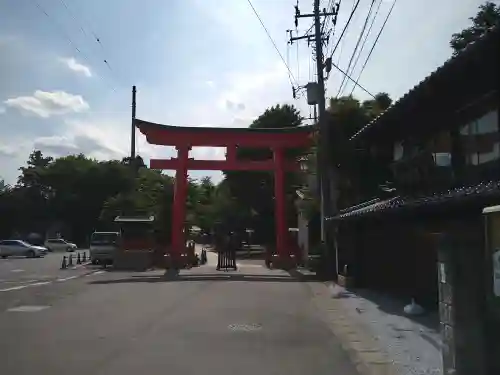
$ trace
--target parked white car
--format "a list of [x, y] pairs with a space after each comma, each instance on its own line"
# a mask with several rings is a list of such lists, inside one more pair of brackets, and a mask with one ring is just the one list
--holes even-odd
[[45, 242], [45, 247], [49, 249], [49, 251], [63, 251], [72, 252], [76, 250], [77, 249], [77, 245], [75, 244], [59, 238], [60, 239], [47, 239]]
[[0, 255], [2, 258], [6, 258], [9, 256], [24, 256], [32, 258], [44, 256], [47, 253], [48, 249], [44, 247], [32, 245], [24, 241], [20, 240], [4, 240], [0, 242]]

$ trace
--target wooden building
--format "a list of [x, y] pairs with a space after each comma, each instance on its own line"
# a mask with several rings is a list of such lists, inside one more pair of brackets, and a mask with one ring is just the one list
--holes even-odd
[[369, 196], [360, 197], [360, 203], [342, 210], [336, 218], [339, 230], [338, 245], [339, 268], [341, 273], [346, 265], [357, 286], [384, 290], [407, 299], [413, 297], [426, 307], [437, 306], [438, 294], [437, 271], [437, 253], [432, 237], [432, 233], [445, 233], [466, 236], [476, 244], [482, 243], [484, 236], [480, 211], [486, 206], [500, 204], [500, 153], [498, 76], [500, 40], [498, 27], [489, 31], [479, 40], [451, 59], [417, 85], [380, 116], [357, 132], [350, 140], [360, 159], [368, 153], [371, 163], [378, 162], [379, 188]]

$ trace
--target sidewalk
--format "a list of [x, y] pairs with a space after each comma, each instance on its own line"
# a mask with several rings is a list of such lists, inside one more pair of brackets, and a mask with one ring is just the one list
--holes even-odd
[[318, 282], [306, 282], [313, 295], [313, 301], [334, 333], [342, 341], [343, 346], [357, 366], [362, 375], [442, 375], [440, 335], [436, 326], [436, 315], [432, 313], [421, 318], [417, 321], [403, 315], [403, 305], [387, 297], [383, 297], [374, 293], [360, 291], [363, 296], [349, 292], [337, 285]]
[[206, 255], [207, 253], [207, 261], [206, 266], [212, 266], [215, 268], [217, 265], [217, 260], [218, 258], [216, 253], [212, 251], [210, 247], [201, 245], [202, 244], [195, 244], [195, 253], [199, 255], [200, 255], [203, 248], [205, 247], [207, 250]]

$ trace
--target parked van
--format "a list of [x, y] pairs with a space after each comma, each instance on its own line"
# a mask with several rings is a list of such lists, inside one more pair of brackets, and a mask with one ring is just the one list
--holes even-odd
[[116, 232], [94, 232], [91, 237], [90, 244], [90, 256], [92, 264], [111, 264], [113, 261], [115, 253], [119, 245], [120, 233]]

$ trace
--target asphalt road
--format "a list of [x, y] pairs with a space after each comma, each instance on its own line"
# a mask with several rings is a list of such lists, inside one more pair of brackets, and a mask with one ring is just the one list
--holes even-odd
[[[47, 272], [52, 278], [50, 283], [0, 293], [0, 374], [5, 375], [43, 374], [52, 375], [74, 375], [183, 374], [231, 375], [235, 374], [320, 375], [332, 374], [355, 375], [356, 371], [311, 300], [310, 290], [284, 272], [261, 267], [242, 264], [237, 272], [218, 272], [210, 265], [183, 271], [179, 278], [167, 279], [159, 270], [141, 273], [121, 272], [107, 272], [89, 267], [72, 270], [49, 272], [57, 262], [49, 257], [13, 263], [31, 275]], [[2, 265], [0, 275], [10, 275], [14, 266]], [[71, 276], [58, 277], [62, 274], [76, 277], [62, 281], [57, 281]]]
[[[0, 259], [0, 290], [6, 289], [27, 283], [32, 283], [48, 281], [63, 277], [70, 271], [75, 273], [73, 269], [64, 271], [60, 270], [61, 262], [64, 255], [68, 256], [70, 253], [48, 253], [45, 257], [39, 258], [11, 257], [4, 259]], [[76, 252], [74, 253], [74, 262], [76, 267]], [[83, 255], [83, 251], [79, 252]]]

